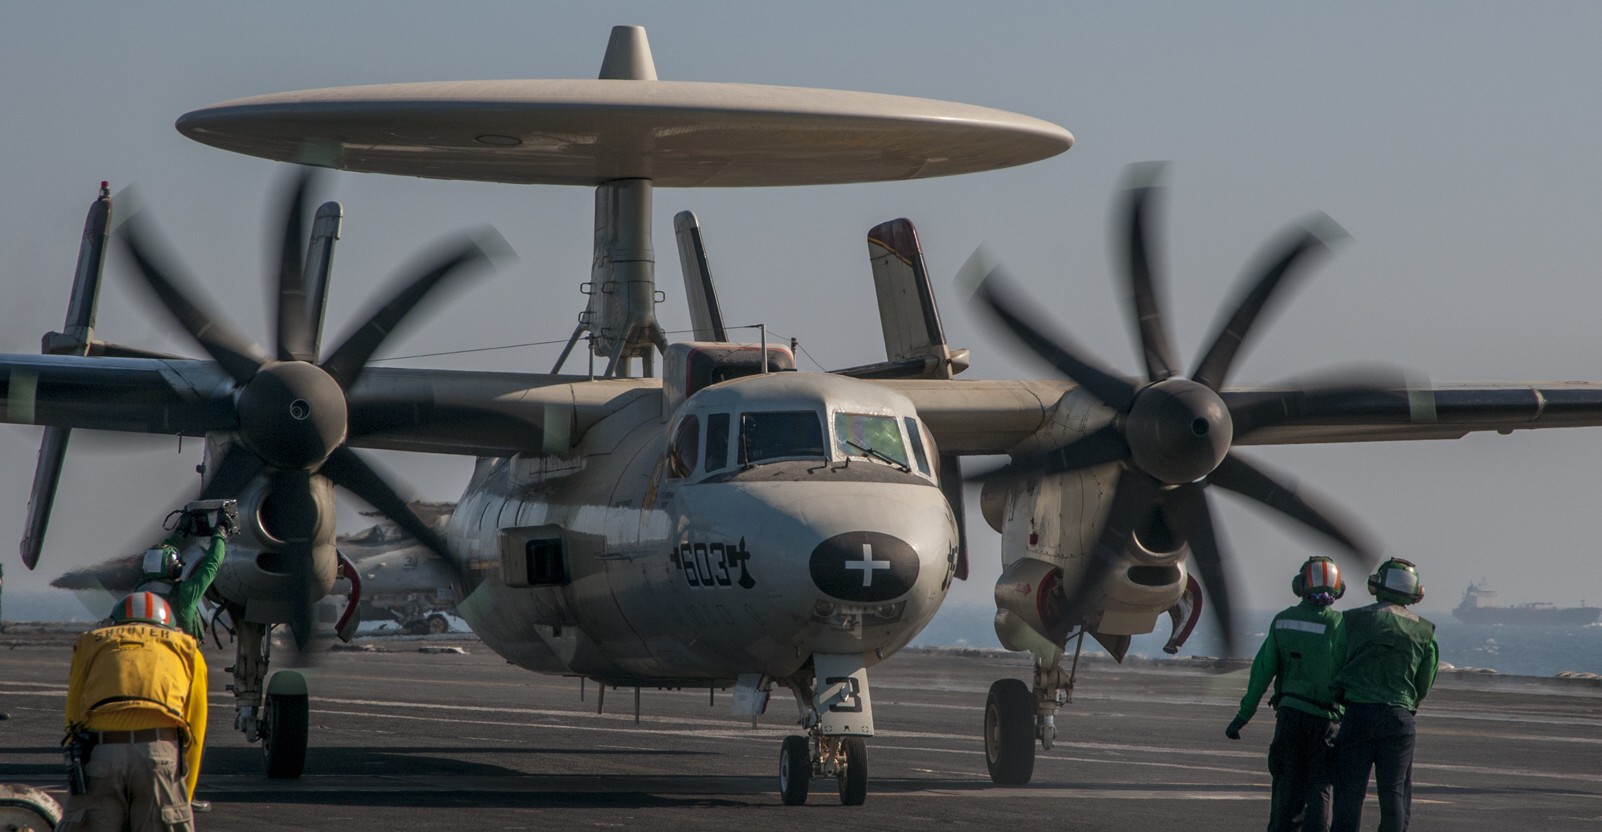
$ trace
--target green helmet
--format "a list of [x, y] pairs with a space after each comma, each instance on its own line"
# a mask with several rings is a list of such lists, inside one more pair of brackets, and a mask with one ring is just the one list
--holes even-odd
[[1412, 563], [1401, 558], [1392, 558], [1379, 566], [1375, 573], [1369, 577], [1367, 584], [1370, 593], [1380, 600], [1406, 605], [1417, 603], [1424, 597], [1424, 588], [1419, 579], [1417, 567]]
[[173, 546], [164, 544], [145, 551], [141, 564], [142, 580], [146, 582], [165, 580], [174, 582], [181, 576], [182, 564], [178, 552]]

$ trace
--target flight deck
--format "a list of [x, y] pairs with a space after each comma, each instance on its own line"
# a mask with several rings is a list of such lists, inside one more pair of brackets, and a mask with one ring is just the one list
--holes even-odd
[[[599, 690], [594, 683], [536, 675], [509, 666], [469, 635], [359, 639], [358, 648], [324, 653], [312, 678], [311, 748], [300, 780], [266, 780], [261, 752], [229, 729], [231, 695], [223, 689], [231, 649], [210, 649], [212, 722], [197, 797], [213, 805], [196, 819], [200, 828], [236, 830], [549, 829], [593, 828], [766, 830], [983, 828], [1146, 829], [1242, 830], [1266, 823], [1269, 789], [1265, 752], [1273, 731], [1273, 715], [1264, 707], [1236, 743], [1222, 736], [1246, 683], [1245, 662], [1087, 663], [1082, 667], [1073, 703], [1058, 713], [1059, 741], [1039, 754], [1031, 785], [996, 788], [986, 774], [980, 731], [986, 692], [992, 679], [1030, 674], [1027, 657], [1002, 653], [907, 652], [873, 668], [878, 735], [867, 743], [872, 783], [865, 806], [841, 807], [834, 781], [814, 780], [804, 806], [783, 806], [776, 788], [780, 739], [792, 732], [796, 709], [787, 693], [777, 693], [756, 723], [731, 718], [728, 692], [641, 690], [637, 719], [633, 688]], [[1445, 674], [1421, 710], [1414, 778], [1414, 830], [1597, 830], [1602, 824], [1602, 682]], [[0, 782], [38, 786], [65, 800], [59, 745], [73, 632], [12, 625], [0, 641]], [[1365, 813], [1365, 829], [1378, 822], [1372, 801]]]

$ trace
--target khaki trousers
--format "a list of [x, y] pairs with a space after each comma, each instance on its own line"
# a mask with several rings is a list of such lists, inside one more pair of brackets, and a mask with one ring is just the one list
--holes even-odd
[[184, 781], [180, 775], [180, 745], [171, 741], [161, 740], [156, 742], [99, 744], [94, 747], [85, 769], [87, 793], [69, 797], [58, 832], [191, 832], [195, 828]]

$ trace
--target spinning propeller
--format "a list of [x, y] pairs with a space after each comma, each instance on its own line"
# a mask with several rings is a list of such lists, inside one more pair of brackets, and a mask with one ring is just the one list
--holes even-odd
[[1067, 600], [1069, 614], [1079, 614], [1111, 571], [1121, 562], [1131, 537], [1159, 522], [1189, 546], [1230, 653], [1234, 651], [1228, 568], [1205, 493], [1209, 486], [1218, 486], [1259, 502], [1332, 540], [1371, 568], [1379, 559], [1356, 530], [1286, 478], [1271, 473], [1232, 449], [1232, 441], [1247, 431], [1275, 426], [1316, 409], [1338, 410], [1349, 397], [1372, 393], [1387, 386], [1358, 379], [1230, 400], [1225, 381], [1260, 316], [1283, 286], [1304, 272], [1313, 256], [1327, 252], [1329, 239], [1342, 233], [1328, 218], [1292, 230], [1266, 250], [1265, 264], [1186, 378], [1180, 375], [1158, 294], [1161, 277], [1150, 240], [1152, 203], [1161, 191], [1153, 182], [1158, 166], [1136, 166], [1122, 211], [1124, 272], [1145, 365], [1145, 378], [1132, 379], [1108, 368], [1063, 337], [1046, 335], [1030, 318], [1029, 307], [1000, 268], [993, 268], [978, 285], [977, 296], [1016, 339], [1117, 414], [1107, 426], [1059, 447], [1019, 458], [982, 478], [1034, 478], [1120, 462], [1121, 470], [1104, 526], [1076, 592]]
[[[484, 248], [505, 245], [497, 238], [467, 239], [442, 246], [441, 253], [428, 260], [321, 362], [317, 361], [327, 281], [318, 282], [322, 297], [308, 298], [301, 252], [306, 244], [306, 216], [314, 169], [301, 167], [282, 203], [283, 224], [277, 277], [276, 350], [271, 357], [197, 302], [176, 268], [158, 258], [153, 238], [134, 217], [116, 231], [148, 286], [181, 327], [233, 381], [232, 389], [219, 392], [208, 411], [215, 415], [206, 430], [235, 433], [202, 490], [201, 499], [240, 497], [263, 477], [267, 488], [256, 509], [267, 552], [260, 561], [265, 568], [293, 576], [296, 644], [303, 646], [310, 630], [310, 607], [319, 594], [314, 551], [319, 524], [328, 524], [327, 541], [332, 539], [328, 482], [343, 487], [363, 499], [453, 566], [444, 539], [411, 511], [400, 494], [348, 443], [353, 437], [349, 397], [373, 355], [396, 328], [432, 292], [490, 259]], [[382, 420], [357, 420], [389, 428], [406, 422], [416, 403], [396, 401]]]

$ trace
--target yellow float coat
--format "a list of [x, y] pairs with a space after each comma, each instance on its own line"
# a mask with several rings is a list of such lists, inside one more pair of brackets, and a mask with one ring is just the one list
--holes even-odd
[[82, 634], [74, 647], [66, 711], [68, 730], [75, 728], [99, 731], [139, 730], [149, 728], [178, 727], [188, 735], [184, 748], [187, 792], [192, 800], [198, 777], [207, 720], [207, 668], [196, 640], [180, 631], [141, 622], [99, 628]]

